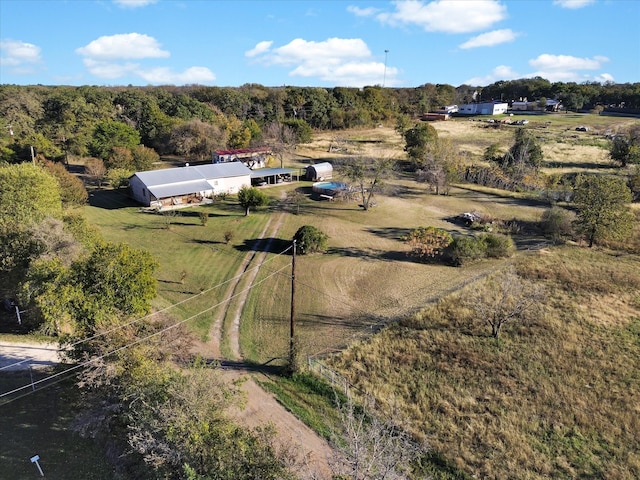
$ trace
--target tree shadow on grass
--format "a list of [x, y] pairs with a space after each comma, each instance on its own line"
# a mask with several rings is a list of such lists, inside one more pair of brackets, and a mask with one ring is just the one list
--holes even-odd
[[402, 241], [402, 238], [408, 235], [412, 229], [408, 228], [400, 227], [388, 227], [384, 228], [368, 228], [366, 231], [373, 234], [383, 238], [388, 239]]
[[245, 252], [263, 252], [276, 254], [280, 254], [284, 252], [288, 249], [287, 254], [291, 255], [291, 251], [292, 241], [278, 238], [269, 238], [247, 239], [242, 244], [235, 247], [238, 251]]
[[383, 261], [396, 262], [400, 261], [405, 262], [415, 262], [411, 258], [407, 256], [406, 251], [392, 250], [385, 250], [363, 249], [352, 247], [338, 248], [334, 247], [328, 249], [327, 253], [333, 255], [348, 257], [359, 258], [364, 260], [377, 261]]
[[99, 208], [110, 210], [139, 206], [141, 206], [129, 197], [124, 190], [93, 190], [89, 192], [88, 204], [92, 206]]

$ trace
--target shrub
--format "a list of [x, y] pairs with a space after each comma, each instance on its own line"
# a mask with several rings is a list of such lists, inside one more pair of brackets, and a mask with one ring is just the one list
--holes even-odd
[[487, 246], [483, 239], [479, 237], [461, 236], [456, 237], [448, 248], [446, 254], [449, 258], [451, 263], [457, 266], [461, 266], [465, 264], [485, 257]]
[[306, 225], [299, 228], [293, 238], [296, 242], [296, 252], [303, 255], [308, 253], [321, 252], [326, 251], [327, 245], [328, 237], [325, 233], [313, 226]]
[[515, 248], [514, 243], [511, 237], [507, 235], [496, 234], [492, 233], [488, 233], [480, 236], [479, 238], [485, 245], [486, 250], [485, 255], [489, 258], [499, 258], [510, 257], [513, 253]]
[[560, 207], [555, 206], [543, 212], [540, 223], [542, 231], [546, 234], [552, 236], [555, 240], [565, 237], [570, 237], [573, 233], [573, 223], [574, 215], [568, 211]]
[[423, 260], [430, 257], [439, 256], [453, 240], [452, 235], [447, 231], [443, 229], [430, 226], [428, 227], [419, 227], [411, 231], [403, 240], [408, 244], [411, 249], [408, 255]]

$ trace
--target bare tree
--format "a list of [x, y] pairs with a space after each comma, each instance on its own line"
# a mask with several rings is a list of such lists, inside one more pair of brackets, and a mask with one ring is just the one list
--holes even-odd
[[436, 139], [435, 141], [428, 144], [425, 148], [424, 156], [422, 160], [422, 167], [416, 171], [416, 179], [418, 182], [427, 183], [431, 189], [435, 189], [435, 194], [439, 195], [442, 191], [445, 195], [449, 193], [451, 183], [456, 181], [460, 169], [458, 158], [458, 152], [449, 139]]
[[99, 189], [102, 185], [107, 174], [107, 170], [102, 159], [93, 157], [88, 159], [85, 163], [85, 173], [90, 177]]
[[352, 400], [348, 400], [339, 405], [340, 423], [341, 432], [332, 432], [332, 442], [339, 454], [329, 462], [336, 477], [358, 480], [407, 479], [410, 465], [420, 454], [424, 448], [411, 439], [409, 435], [394, 422], [385, 421], [377, 416], [366, 413], [357, 407]]
[[363, 210], [367, 211], [371, 205], [371, 201], [375, 194], [383, 186], [383, 182], [386, 177], [392, 170], [395, 164], [395, 160], [388, 158], [369, 158], [357, 157], [346, 163], [343, 169], [343, 174], [353, 182], [357, 184], [357, 190], [361, 197]]
[[305, 200], [305, 195], [300, 191], [296, 189], [292, 191], [287, 192], [286, 203], [294, 207], [295, 207], [296, 215], [300, 214], [300, 204]]
[[492, 337], [498, 338], [504, 325], [510, 322], [521, 320], [542, 301], [545, 295], [543, 286], [524, 279], [518, 275], [513, 265], [509, 269], [486, 279], [483, 285], [466, 299], [466, 303], [475, 313], [476, 319], [490, 326]]
[[280, 161], [280, 167], [283, 168], [284, 164], [284, 158], [292, 153], [296, 147], [296, 135], [292, 128], [279, 122], [272, 122], [264, 128], [263, 135], [266, 143], [271, 149], [273, 153]]

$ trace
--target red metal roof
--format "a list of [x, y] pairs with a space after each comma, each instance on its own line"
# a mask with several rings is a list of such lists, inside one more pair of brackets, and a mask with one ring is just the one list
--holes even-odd
[[270, 153], [272, 149], [261, 147], [257, 147], [255, 148], [245, 148], [241, 149], [223, 150], [217, 150], [214, 152], [218, 155], [235, 155], [239, 154], [260, 153]]

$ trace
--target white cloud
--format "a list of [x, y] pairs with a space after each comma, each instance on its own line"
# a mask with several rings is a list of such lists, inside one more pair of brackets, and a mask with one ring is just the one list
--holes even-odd
[[272, 41], [262, 41], [257, 44], [254, 48], [245, 52], [245, 56], [251, 58], [264, 53], [268, 51], [273, 43]]
[[143, 34], [131, 33], [101, 37], [80, 48], [76, 49], [76, 53], [84, 57], [83, 61], [90, 74], [100, 78], [113, 80], [127, 76], [134, 76], [153, 84], [186, 84], [209, 83], [215, 80], [215, 75], [209, 68], [198, 66], [190, 67], [181, 72], [175, 72], [171, 68], [163, 66], [148, 66], [128, 60], [140, 60], [160, 58], [166, 58], [170, 56], [170, 52], [161, 49], [159, 42], [152, 37]]
[[107, 79], [116, 79], [133, 73], [141, 66], [136, 63], [126, 63], [122, 64], [113, 62], [108, 62], [96, 60], [89, 58], [85, 58], [83, 61], [89, 72], [96, 77]]
[[510, 80], [520, 78], [523, 76], [519, 74], [510, 67], [503, 65], [495, 67], [489, 75], [482, 77], [474, 77], [467, 80], [463, 83], [468, 85], [475, 86], [485, 86], [500, 80]]
[[581, 72], [587, 70], [597, 70], [602, 68], [603, 64], [609, 61], [607, 57], [597, 56], [590, 58], [581, 58], [563, 55], [542, 54], [528, 62], [530, 66], [537, 70], [529, 73], [519, 74], [507, 66], [502, 65], [497, 67], [487, 76], [471, 78], [463, 83], [471, 85], [488, 85], [500, 80], [509, 80], [523, 78], [541, 77], [551, 82], [573, 82], [596, 81], [602, 83], [614, 81], [613, 76], [607, 73], [602, 73], [595, 75]]
[[391, 13], [381, 13], [376, 16], [379, 21], [393, 26], [416, 25], [428, 32], [463, 33], [483, 30], [502, 20], [506, 17], [506, 7], [496, 0], [437, 0], [427, 3], [417, 0], [395, 1], [396, 10]]
[[126, 8], [137, 8], [146, 6], [157, 2], [157, 0], [113, 0], [115, 4], [121, 7]]
[[171, 84], [176, 85], [209, 83], [214, 81], [216, 77], [207, 67], [191, 67], [182, 72], [173, 72], [169, 67], [159, 67], [146, 70], [139, 70], [134, 72], [149, 83], [158, 84]]
[[542, 54], [528, 62], [533, 67], [540, 70], [547, 71], [585, 70], [594, 70], [600, 68], [603, 63], [608, 62], [608, 58], [601, 56], [596, 56], [592, 58], [582, 58], [565, 55], [560, 55]]
[[374, 7], [362, 8], [355, 6], [348, 6], [347, 11], [357, 16], [362, 17], [367, 17], [372, 16], [379, 12], [381, 10], [379, 9]]
[[595, 0], [554, 0], [553, 4], [558, 6], [562, 8], [571, 9], [577, 9], [582, 8], [591, 4], [595, 2]]
[[40, 56], [40, 47], [32, 44], [17, 40], [8, 39], [0, 41], [0, 65], [10, 67], [14, 73], [31, 73], [35, 65], [39, 64], [42, 60]]
[[145, 34], [130, 33], [128, 34], [118, 34], [110, 36], [102, 36], [83, 47], [76, 49], [76, 53], [88, 58], [96, 60], [135, 59], [150, 58], [161, 58], [170, 56], [169, 52], [161, 49], [157, 40]]
[[360, 39], [351, 39], [331, 38], [325, 41], [318, 42], [308, 41], [299, 38], [293, 40], [288, 44], [273, 50], [272, 55], [266, 60], [270, 63], [284, 65], [292, 65], [300, 63], [313, 64], [323, 64], [327, 63], [335, 65], [347, 59], [359, 58], [363, 59], [371, 57], [371, 53], [364, 41]]
[[615, 84], [615, 79], [611, 74], [605, 73], [600, 74], [594, 77], [594, 80], [600, 83], [614, 82]]
[[501, 30], [497, 30], [479, 35], [470, 39], [466, 42], [460, 45], [460, 49], [467, 49], [481, 47], [493, 46], [514, 41], [518, 34], [509, 29], [503, 29]]
[[353, 39], [331, 38], [321, 42], [309, 41], [298, 38], [283, 46], [264, 51], [255, 56], [257, 60], [266, 65], [274, 65], [286, 67], [294, 67], [289, 71], [290, 76], [309, 78], [314, 77], [335, 85], [358, 87], [385, 83], [386, 86], [396, 85], [399, 69], [392, 67], [387, 67], [385, 72], [385, 64], [374, 59], [366, 43], [360, 39]]

